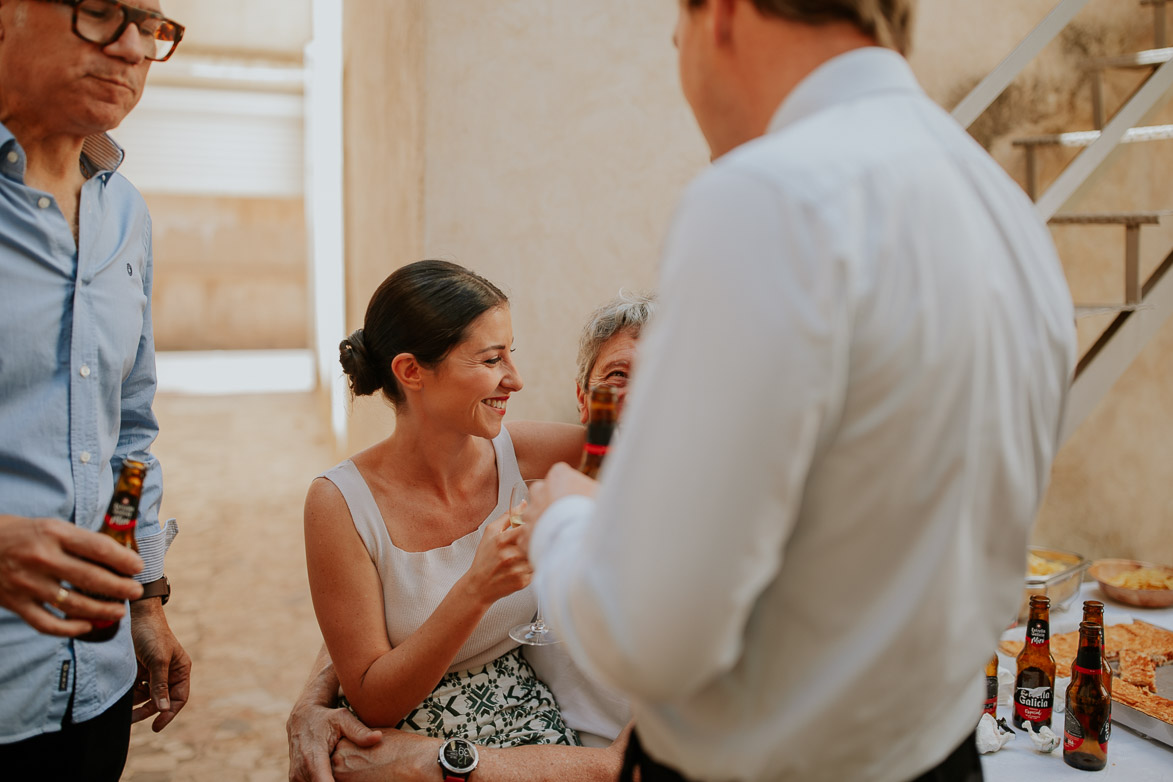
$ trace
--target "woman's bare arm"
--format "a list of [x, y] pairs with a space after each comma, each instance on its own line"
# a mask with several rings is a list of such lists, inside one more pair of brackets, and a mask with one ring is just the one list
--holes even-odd
[[535, 421], [521, 421], [508, 424], [507, 428], [513, 442], [520, 472], [524, 479], [543, 478], [553, 464], [560, 462], [578, 465], [585, 440], [585, 430], [581, 425]]

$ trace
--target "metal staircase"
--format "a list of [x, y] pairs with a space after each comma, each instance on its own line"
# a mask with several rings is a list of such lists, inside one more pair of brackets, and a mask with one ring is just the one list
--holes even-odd
[[[1167, 274], [1173, 263], [1173, 252], [1145, 279], [1141, 280], [1140, 259], [1141, 226], [1157, 224], [1173, 211], [1061, 214], [1059, 210], [1087, 187], [1096, 172], [1109, 162], [1121, 144], [1156, 142], [1173, 139], [1173, 125], [1144, 125], [1145, 121], [1168, 101], [1173, 90], [1173, 47], [1166, 47], [1166, 3], [1173, 0], [1139, 0], [1141, 5], [1153, 8], [1154, 48], [1136, 53], [1093, 59], [1086, 63], [1091, 84], [1091, 121], [1094, 129], [1016, 138], [1012, 144], [1025, 152], [1026, 188], [1041, 217], [1057, 228], [1073, 225], [1096, 225], [1124, 227], [1123, 301], [1102, 303], [1076, 302], [1077, 317], [1108, 314], [1116, 316], [1078, 361], [1062, 433], [1063, 441], [1077, 429], [1173, 312], [1173, 275]], [[1061, 0], [1016, 49], [967, 95], [951, 113], [967, 129], [1086, 5], [1090, 0]], [[1151, 70], [1149, 76], [1110, 117], [1104, 102], [1103, 73], [1112, 69]], [[1040, 189], [1037, 152], [1046, 147], [1071, 147], [1083, 149], [1044, 190]]]

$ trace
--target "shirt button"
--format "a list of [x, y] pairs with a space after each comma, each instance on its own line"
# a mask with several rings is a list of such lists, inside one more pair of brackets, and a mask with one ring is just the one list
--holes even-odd
[[91, 454], [87, 451], [82, 451], [79, 456], [80, 460], [83, 464], [88, 464], [91, 458]]
[[78, 373], [84, 378], [88, 378], [91, 372], [90, 368], [86, 365], [82, 365]]
[[19, 160], [19, 155], [15, 150], [10, 150], [7, 154], [7, 160], [11, 163], [17, 163]]
[[43, 209], [48, 208], [51, 204], [51, 199], [45, 196], [43, 196], [38, 199], [37, 203], [38, 207]]

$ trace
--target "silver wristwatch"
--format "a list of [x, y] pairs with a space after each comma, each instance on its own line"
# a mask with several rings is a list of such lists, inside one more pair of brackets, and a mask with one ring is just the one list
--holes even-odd
[[442, 744], [439, 751], [438, 762], [443, 771], [445, 782], [465, 782], [473, 770], [477, 767], [479, 759], [476, 747], [473, 743], [461, 738], [450, 738]]

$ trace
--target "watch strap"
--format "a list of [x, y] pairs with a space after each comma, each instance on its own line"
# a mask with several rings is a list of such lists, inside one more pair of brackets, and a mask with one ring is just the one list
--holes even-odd
[[161, 604], [165, 606], [169, 599], [171, 591], [169, 581], [165, 575], [157, 579], [143, 585], [143, 593], [136, 601], [157, 597], [162, 598]]

